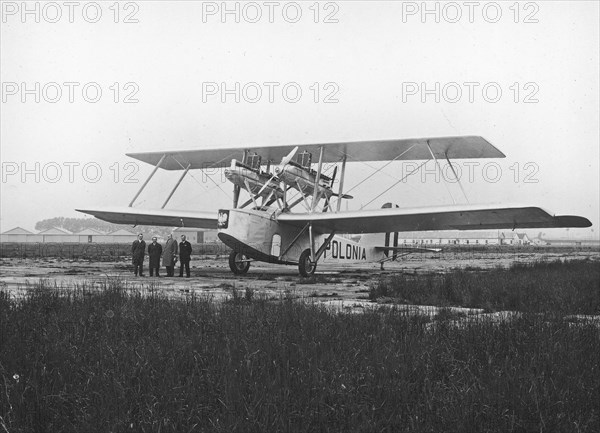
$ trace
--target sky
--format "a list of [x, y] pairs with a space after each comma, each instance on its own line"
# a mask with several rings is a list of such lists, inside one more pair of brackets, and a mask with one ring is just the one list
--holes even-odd
[[[593, 221], [592, 228], [546, 231], [553, 236], [597, 237], [600, 222], [599, 87], [599, 6], [597, 2], [225, 2], [77, 2], [1, 2], [0, 79], [2, 86], [0, 121], [1, 196], [0, 231], [18, 226], [32, 230], [38, 220], [59, 216], [81, 217], [74, 209], [127, 205], [153, 168], [124, 155], [133, 152], [466, 135], [481, 135], [505, 154], [505, 159], [458, 161], [468, 202], [537, 205], [555, 214], [582, 215]], [[377, 197], [412, 167], [397, 161], [354, 189], [346, 209], [376, 208], [389, 201], [406, 207], [462, 203], [466, 200], [455, 182], [445, 187], [431, 162], [422, 171]], [[170, 208], [210, 211], [231, 205], [232, 188], [220, 171], [210, 176], [198, 170], [188, 175], [169, 203]], [[159, 170], [135, 203], [135, 207], [160, 207], [180, 174]], [[348, 166], [346, 184], [349, 188], [363, 180], [377, 164]]]

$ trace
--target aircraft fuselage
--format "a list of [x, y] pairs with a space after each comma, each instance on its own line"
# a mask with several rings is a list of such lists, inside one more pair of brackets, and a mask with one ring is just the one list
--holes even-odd
[[[266, 262], [292, 265], [297, 263], [302, 251], [312, 248], [308, 231], [300, 227], [277, 221], [270, 212], [242, 209], [226, 209], [219, 211], [218, 232], [219, 239], [235, 251], [242, 253], [252, 259]], [[334, 236], [319, 261], [327, 263], [361, 263], [375, 262], [385, 259], [383, 252], [370, 245], [366, 245], [341, 236]], [[329, 233], [315, 233], [314, 248], [317, 249], [328, 239]]]

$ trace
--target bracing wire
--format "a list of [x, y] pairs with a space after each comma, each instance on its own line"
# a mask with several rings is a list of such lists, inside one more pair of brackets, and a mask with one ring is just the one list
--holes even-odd
[[361, 206], [361, 209], [368, 205], [386, 193], [398, 184], [403, 181], [411, 175], [416, 172], [428, 162], [431, 160], [425, 160], [425, 161], [412, 171], [386, 189], [371, 200], [364, 205]]
[[[227, 192], [212, 178], [210, 174], [206, 173], [205, 174], [209, 180], [214, 183], [216, 187], [222, 191], [230, 200], [232, 199], [231, 195]], [[170, 155], [176, 163], [180, 165], [181, 168], [185, 169], [185, 168], [181, 162], [177, 160], [174, 156]], [[188, 174], [199, 184], [202, 185], [202, 182], [201, 182], [191, 173]], [[226, 158], [223, 158], [223, 159], [215, 164], [215, 165], [222, 161], [224, 161]], [[227, 158], [228, 158], [233, 155], [229, 155]]]

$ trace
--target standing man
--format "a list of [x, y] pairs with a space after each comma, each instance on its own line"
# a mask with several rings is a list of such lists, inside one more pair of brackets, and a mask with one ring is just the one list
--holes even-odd
[[162, 246], [157, 242], [157, 238], [155, 235], [152, 239], [152, 243], [148, 245], [149, 265], [149, 269], [151, 278], [156, 270], [156, 276], [160, 277], [159, 273], [160, 261], [162, 253]]
[[190, 269], [189, 265], [191, 258], [192, 248], [190, 243], [186, 239], [186, 235], [181, 235], [181, 241], [179, 245], [180, 263], [180, 270], [179, 277], [183, 277], [183, 270], [185, 265], [186, 273], [186, 277], [189, 278], [190, 276]]
[[162, 260], [163, 264], [166, 268], [167, 273], [167, 277], [174, 277], [174, 267], [176, 262], [178, 251], [178, 247], [177, 242], [173, 239], [172, 234], [169, 234], [162, 254]]
[[139, 276], [144, 276], [143, 271], [143, 263], [145, 254], [146, 244], [143, 238], [143, 234], [140, 233], [137, 240], [134, 241], [132, 245], [132, 263], [134, 267], [134, 272], [135, 276], [138, 276], [138, 270], [139, 272]]

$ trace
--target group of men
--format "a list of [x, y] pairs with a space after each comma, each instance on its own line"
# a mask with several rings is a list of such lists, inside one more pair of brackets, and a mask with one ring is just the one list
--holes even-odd
[[[157, 242], [157, 237], [152, 237], [152, 243], [148, 244], [147, 251], [149, 258], [149, 275], [160, 277], [159, 271], [161, 258], [162, 260], [162, 265], [166, 267], [167, 277], [173, 277], [175, 266], [178, 260], [180, 261], [179, 277], [183, 277], [184, 267], [186, 273], [186, 277], [190, 277], [190, 264], [192, 249], [190, 242], [186, 240], [186, 236], [182, 234], [179, 246], [170, 233], [164, 247]], [[143, 234], [140, 233], [137, 240], [134, 241], [132, 247], [132, 261], [135, 276], [144, 276], [143, 271], [143, 264], [146, 252], [146, 244], [143, 238]]]

